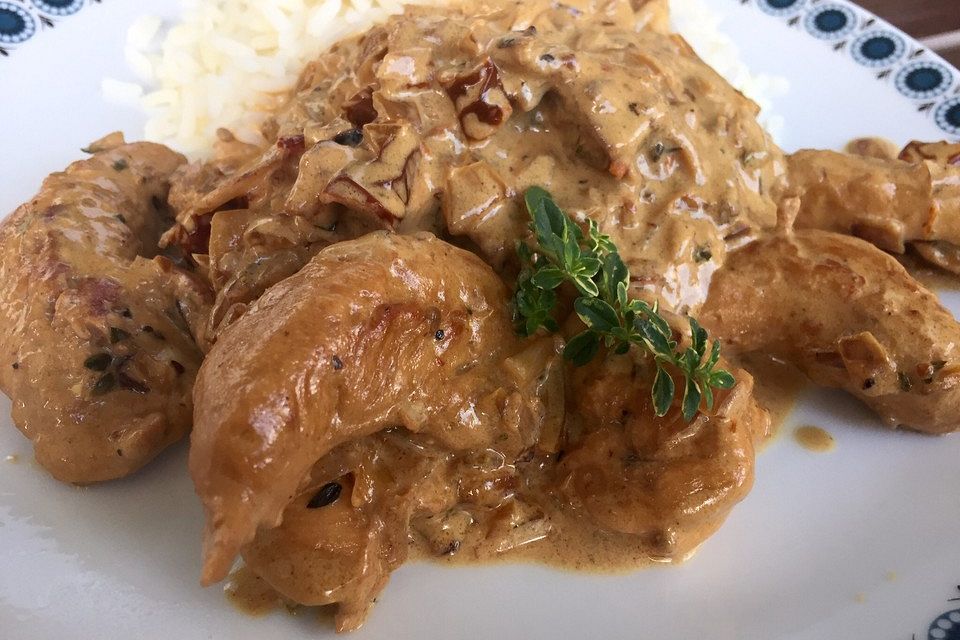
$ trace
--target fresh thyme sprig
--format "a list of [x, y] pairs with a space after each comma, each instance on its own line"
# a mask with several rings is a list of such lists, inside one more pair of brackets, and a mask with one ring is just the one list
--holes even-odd
[[533, 186], [525, 192], [525, 203], [532, 220], [531, 227], [538, 245], [534, 250], [522, 242], [517, 247], [523, 268], [518, 279], [514, 308], [519, 332], [529, 336], [542, 327], [552, 332], [559, 329], [553, 313], [558, 301], [555, 289], [565, 282], [573, 285], [579, 295], [574, 302], [574, 310], [588, 328], [569, 340], [564, 351], [564, 357], [579, 367], [594, 358], [602, 343], [617, 354], [626, 353], [633, 344], [649, 353], [654, 360], [656, 371], [651, 393], [656, 414], [663, 417], [672, 405], [676, 390], [674, 381], [666, 367], [671, 365], [684, 376], [682, 411], [684, 419], [689, 422], [696, 414], [703, 400], [710, 411], [714, 404], [713, 388], [728, 389], [736, 382], [729, 372], [715, 368], [720, 354], [720, 341], [715, 339], [708, 353], [708, 334], [696, 320], [690, 316], [691, 345], [680, 350], [667, 321], [659, 314], [657, 306], [628, 297], [629, 271], [609, 237], [600, 233], [595, 222], [590, 219], [586, 237], [578, 225], [561, 210], [546, 190]]

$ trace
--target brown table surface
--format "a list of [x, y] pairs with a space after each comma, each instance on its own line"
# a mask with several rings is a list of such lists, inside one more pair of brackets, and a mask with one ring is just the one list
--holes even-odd
[[922, 42], [956, 66], [960, 67], [960, 0], [855, 0], [862, 6], [895, 25]]

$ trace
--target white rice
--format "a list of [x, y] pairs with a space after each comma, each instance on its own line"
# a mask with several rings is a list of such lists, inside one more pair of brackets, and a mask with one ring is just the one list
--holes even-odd
[[[152, 16], [142, 17], [128, 30], [125, 55], [137, 83], [105, 79], [101, 90], [109, 101], [142, 106], [147, 116], [144, 138], [169, 145], [196, 158], [209, 152], [218, 127], [228, 127], [241, 141], [263, 143], [259, 128], [267, 113], [293, 84], [302, 68], [312, 57], [341, 38], [363, 31], [390, 15], [402, 12], [402, 4], [440, 4], [444, 0], [181, 0], [181, 20], [171, 26]], [[783, 121], [769, 113], [772, 98], [786, 90], [786, 80], [750, 73], [732, 40], [720, 30], [720, 17], [700, 0], [671, 0], [672, 24], [709, 64], [763, 108], [761, 120], [775, 138]]]

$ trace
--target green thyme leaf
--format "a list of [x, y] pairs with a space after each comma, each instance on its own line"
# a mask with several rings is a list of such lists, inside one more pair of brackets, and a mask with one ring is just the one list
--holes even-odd
[[715, 366], [719, 359], [721, 348], [721, 343], [719, 339], [716, 339], [713, 344], [712, 348], [711, 353], [704, 367], [707, 371], [711, 370]]
[[577, 366], [581, 366], [587, 363], [594, 358], [598, 351], [600, 346], [600, 337], [595, 331], [587, 330], [575, 336], [568, 341], [564, 349], [564, 358], [570, 361]]
[[706, 405], [708, 411], [712, 411], [714, 406], [714, 397], [713, 392], [711, 388], [708, 383], [707, 385], [703, 385], [702, 390], [703, 399]]
[[571, 280], [581, 294], [585, 296], [592, 297], [598, 295], [599, 290], [595, 282], [588, 276], [580, 274], [572, 275]]
[[702, 328], [695, 318], [689, 316], [689, 323], [691, 331], [691, 336], [692, 348], [698, 356], [698, 363], [705, 351], [708, 335], [706, 330]]
[[553, 267], [547, 267], [537, 272], [532, 276], [531, 281], [536, 287], [551, 290], [557, 287], [565, 281], [565, 274], [561, 269]]
[[[626, 281], [617, 282], [616, 297], [618, 305], [622, 308], [627, 308], [627, 299], [628, 293]], [[633, 311], [628, 309], [628, 312], [633, 315]], [[632, 324], [632, 321], [627, 324]]]
[[592, 278], [601, 270], [602, 263], [599, 259], [592, 255], [587, 253], [582, 253], [578, 264], [579, 274]]
[[709, 383], [711, 386], [723, 389], [728, 389], [733, 387], [736, 381], [734, 377], [727, 371], [720, 370], [712, 373], [709, 378]]
[[[616, 299], [621, 306], [625, 306], [626, 294], [626, 288], [628, 284], [629, 271], [618, 253], [609, 253], [604, 257], [602, 271], [604, 278], [604, 283], [608, 298]], [[619, 289], [622, 284], [624, 291], [623, 298], [619, 293]]]
[[639, 327], [639, 331], [652, 348], [654, 354], [672, 353], [674, 346], [672, 343], [659, 329], [655, 324], [646, 319], [636, 321], [635, 324]]
[[558, 324], [554, 315], [558, 300], [557, 289], [566, 284], [578, 293], [573, 308], [588, 329], [568, 340], [563, 356], [577, 366], [584, 365], [596, 356], [602, 344], [614, 353], [624, 354], [634, 345], [652, 356], [656, 372], [650, 391], [657, 416], [663, 416], [673, 407], [677, 383], [666, 367], [682, 376], [683, 395], [681, 410], [685, 420], [691, 421], [703, 403], [711, 411], [715, 402], [714, 388], [729, 389], [736, 383], [730, 372], [715, 369], [720, 357], [720, 342], [716, 340], [710, 345], [708, 333], [694, 318], [689, 318], [690, 344], [682, 349], [678, 349], [678, 335], [659, 311], [657, 305], [629, 297], [629, 270], [611, 239], [600, 231], [595, 221], [588, 219], [586, 232], [559, 208], [548, 192], [539, 187], [531, 187], [523, 194], [537, 246], [518, 243], [517, 250], [521, 265], [513, 305], [517, 332], [530, 336], [541, 329], [557, 332]]
[[613, 307], [604, 301], [597, 298], [592, 298], [580, 297], [575, 302], [574, 307], [578, 315], [587, 327], [596, 331], [603, 333], [609, 333], [613, 331], [615, 327], [620, 327], [619, 319], [617, 314]]
[[687, 378], [686, 382], [685, 391], [682, 404], [682, 409], [684, 420], [690, 422], [698, 411], [701, 399], [701, 392], [695, 380], [691, 378]]
[[658, 367], [651, 393], [656, 415], [662, 417], [668, 412], [672, 404], [675, 392], [675, 386], [672, 378], [665, 369]]

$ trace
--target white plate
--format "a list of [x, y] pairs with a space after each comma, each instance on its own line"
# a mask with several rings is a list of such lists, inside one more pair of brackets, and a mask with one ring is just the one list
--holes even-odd
[[[530, 565], [445, 568], [419, 563], [398, 570], [357, 639], [580, 638], [842, 639], [940, 640], [960, 637], [960, 437], [933, 438], [881, 431], [866, 411], [837, 392], [811, 393], [787, 424], [813, 423], [829, 428], [839, 445], [831, 455], [809, 453], [782, 436], [760, 456], [755, 489], [690, 563], [615, 576], [576, 574]], [[308, 617], [279, 613], [255, 620], [232, 609], [218, 587], [198, 587], [201, 511], [185, 471], [185, 447], [177, 447], [133, 479], [81, 490], [54, 483], [32, 460], [31, 447], [8, 422], [9, 402], [2, 400], [0, 438], [0, 639], [104, 638], [317, 638], [331, 632]], [[902, 35], [892, 31], [893, 59], [872, 68], [861, 63], [866, 32], [890, 29], [851, 4], [802, 0], [708, 0], [725, 18], [723, 28], [735, 39], [753, 70], [787, 76], [792, 90], [776, 102], [776, 110], [786, 117], [785, 147], [838, 147], [854, 135], [879, 134], [897, 141], [943, 138], [934, 116], [943, 122], [960, 84], [960, 73], [942, 66], [952, 83], [932, 98], [905, 96], [896, 86], [906, 64], [944, 64]], [[104, 75], [123, 77], [124, 28], [140, 12], [173, 12], [174, 1], [20, 0], [0, 7], [26, 7], [32, 18], [57, 7], [80, 7], [77, 13], [57, 18], [22, 45], [11, 47], [0, 40], [10, 56], [0, 60], [0, 121], [3, 133], [1, 210], [8, 211], [35, 191], [42, 177], [78, 156], [80, 147], [104, 132], [123, 127], [134, 137], [142, 124], [139, 114], [103, 104], [98, 85]], [[954, 310], [960, 310], [960, 294], [944, 295]], [[918, 74], [912, 84], [930, 83], [931, 75]], [[883, 40], [865, 50], [883, 54]], [[6, 455], [19, 455], [19, 463], [3, 462]]]

